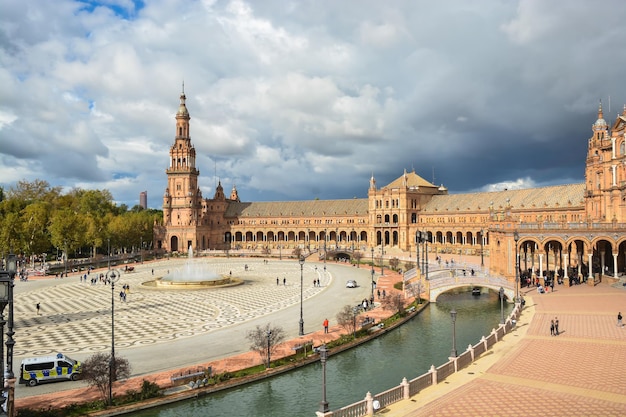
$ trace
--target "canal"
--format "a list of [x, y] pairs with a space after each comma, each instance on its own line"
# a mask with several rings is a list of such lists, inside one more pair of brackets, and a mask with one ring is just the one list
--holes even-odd
[[[457, 349], [460, 355], [470, 344], [476, 344], [483, 335], [487, 335], [500, 323], [500, 302], [496, 292], [484, 293], [478, 297], [464, 292], [455, 294], [444, 294], [415, 318], [396, 330], [358, 347], [329, 358], [327, 362], [327, 401], [333, 410], [363, 399], [369, 390], [373, 395], [400, 384], [403, 377], [411, 379], [428, 371], [431, 365], [437, 366], [447, 361], [452, 348], [452, 324], [449, 311], [456, 308], [457, 314], [456, 327]], [[182, 415], [192, 417], [260, 416], [275, 417], [314, 416], [321, 399], [321, 366], [319, 362], [279, 376], [198, 399], [131, 414], [136, 417], [174, 417]], [[505, 305], [505, 317], [510, 312], [514, 305]]]

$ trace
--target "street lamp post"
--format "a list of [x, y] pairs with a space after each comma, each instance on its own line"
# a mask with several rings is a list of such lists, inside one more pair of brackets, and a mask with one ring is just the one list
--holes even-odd
[[266, 334], [267, 338], [267, 369], [270, 369], [271, 358], [270, 355], [270, 348], [271, 346], [270, 341], [272, 333], [271, 330], [267, 330]]
[[423, 264], [425, 279], [428, 280], [428, 271], [429, 267], [428, 262], [428, 246], [429, 238], [427, 232], [424, 232], [423, 236], [424, 244], [424, 262]]
[[320, 403], [320, 407], [319, 411], [322, 413], [326, 413], [330, 411], [329, 406], [326, 395], [326, 371], [327, 349], [324, 343], [319, 350], [320, 356], [320, 360], [322, 367], [322, 400]]
[[515, 274], [516, 296], [516, 302], [520, 302], [519, 291], [519, 282], [520, 284], [519, 269], [518, 248], [519, 235], [518, 231], [514, 231], [515, 251]]
[[421, 244], [422, 240], [422, 235], [421, 231], [416, 231], [416, 266], [417, 270], [420, 270], [423, 274], [423, 271], [421, 269], [419, 259], [419, 245]]
[[381, 276], [385, 275], [384, 274], [384, 250], [385, 236], [385, 232], [384, 229], [382, 233], [381, 248]]
[[352, 228], [352, 231], [350, 237], [351, 243], [351, 247], [353, 254], [354, 252], [354, 228]]
[[356, 306], [354, 307], [353, 308], [353, 338], [356, 339], [356, 318], [358, 314], [358, 307]]
[[504, 316], [503, 303], [505, 292], [504, 288], [500, 286], [499, 293], [501, 308], [501, 319], [500, 324], [504, 324], [505, 323]]
[[457, 313], [455, 309], [450, 310], [450, 314], [452, 321], [452, 329], [453, 331], [451, 356], [452, 358], [456, 358], [458, 356], [456, 346], [456, 319]]
[[481, 249], [481, 269], [485, 268], [484, 267], [484, 229], [481, 229], [480, 243]]
[[6, 270], [8, 273], [9, 279], [7, 291], [9, 311], [8, 312], [8, 322], [6, 348], [7, 346], [6, 359], [6, 366], [5, 381], [8, 385], [7, 410], [7, 416], [11, 417], [15, 416], [14, 399], [15, 391], [15, 377], [13, 371], [13, 350], [15, 343], [13, 336], [15, 334], [14, 329], [14, 278], [17, 272], [17, 259], [15, 255], [11, 253], [8, 256]]
[[110, 248], [110, 238], [107, 238], [107, 246], [108, 250], [107, 263], [107, 269], [109, 270], [111, 269], [110, 262], [111, 253]]
[[9, 287], [11, 284], [11, 280], [10, 275], [8, 271], [0, 271], [0, 387], [4, 387], [4, 327], [6, 323], [4, 316], [4, 311], [5, 307], [9, 304]]
[[305, 260], [304, 256], [300, 256], [299, 262], [301, 269], [301, 288], [300, 313], [299, 330], [299, 334], [300, 336], [304, 335], [304, 331], [303, 310], [303, 266], [305, 262]]
[[67, 263], [68, 259], [67, 248], [67, 243], [68, 242], [64, 241], [64, 275], [67, 279]]
[[140, 259], [142, 265], [143, 263], [143, 238], [141, 235], [140, 240]]
[[324, 233], [324, 275], [326, 272], [326, 266], [327, 248], [327, 231], [325, 228]]
[[120, 271], [113, 270], [109, 270], [106, 274], [106, 280], [110, 282], [111, 286], [111, 355], [109, 365], [109, 406], [113, 406], [113, 402], [112, 387], [113, 383], [116, 378], [115, 371], [116, 364], [115, 355], [115, 343], [114, 308], [115, 284], [119, 279], [121, 275]]
[[374, 248], [372, 247], [371, 251], [372, 257], [371, 276], [371, 297], [373, 297], [374, 281], [374, 277], [375, 273], [374, 268]]

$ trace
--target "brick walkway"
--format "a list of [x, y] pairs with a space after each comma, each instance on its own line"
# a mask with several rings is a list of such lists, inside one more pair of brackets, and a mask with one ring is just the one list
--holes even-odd
[[[425, 390], [410, 400], [397, 403], [377, 413], [388, 417], [457, 416], [508, 416], [515, 417], [544, 416], [626, 416], [626, 327], [616, 327], [617, 311], [626, 312], [626, 289], [611, 287], [604, 283], [593, 287], [582, 285], [569, 288], [557, 287], [554, 293], [540, 295], [533, 291], [527, 291], [527, 307], [519, 320], [517, 328], [474, 364], [449, 378], [443, 383]], [[560, 336], [550, 336], [550, 320], [559, 318]]]

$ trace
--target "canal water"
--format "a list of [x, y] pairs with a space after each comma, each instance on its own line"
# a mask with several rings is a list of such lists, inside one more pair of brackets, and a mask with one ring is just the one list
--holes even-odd
[[[330, 409], [334, 410], [363, 399], [369, 390], [373, 395], [400, 384], [403, 376], [409, 380], [428, 371], [431, 365], [438, 366], [447, 361], [452, 348], [452, 326], [450, 311], [455, 308], [457, 312], [456, 329], [457, 350], [460, 355], [470, 344], [475, 345], [483, 335], [487, 335], [500, 323], [500, 301], [496, 292], [484, 293], [480, 296], [472, 296], [469, 291], [455, 294], [444, 294], [416, 317], [396, 330], [358, 347], [328, 358], [327, 365], [327, 399]], [[322, 397], [321, 376], [321, 364], [318, 362], [279, 376], [198, 399], [190, 400], [132, 414], [136, 417], [175, 417], [179, 416], [200, 417], [208, 416], [217, 417], [236, 416], [275, 417], [314, 416]], [[505, 318], [514, 306], [504, 303]]]

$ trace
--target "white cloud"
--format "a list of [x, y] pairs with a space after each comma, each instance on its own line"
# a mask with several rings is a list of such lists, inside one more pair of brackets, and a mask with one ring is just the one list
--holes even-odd
[[[432, 171], [453, 192], [493, 187], [509, 188], [582, 179], [587, 141], [599, 98], [613, 97], [613, 111], [604, 115], [610, 122], [626, 100], [626, 86], [623, 82], [626, 53], [618, 47], [626, 37], [626, 4], [619, 0], [552, 2], [524, 0], [474, 3], [458, 0], [441, 3], [420, 0], [389, 3], [376, 1], [315, 2], [152, 0], [137, 10], [131, 0], [108, 0], [95, 7], [74, 0], [6, 0], [0, 18], [0, 150], [2, 187], [21, 179], [44, 178], [53, 185], [111, 189], [117, 201], [135, 205], [140, 191], [148, 190], [150, 206], [159, 207], [166, 182], [164, 171], [174, 134], [174, 117], [183, 80], [191, 119], [191, 138], [197, 150], [204, 196], [212, 196], [216, 172], [226, 190], [236, 183], [242, 200], [365, 196], [372, 171], [380, 186], [400, 175], [404, 167], [415, 167], [419, 174], [430, 179]], [[563, 158], [563, 148], [576, 157]]]

